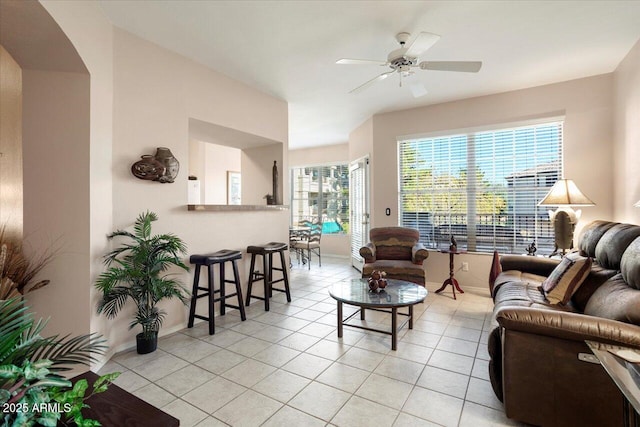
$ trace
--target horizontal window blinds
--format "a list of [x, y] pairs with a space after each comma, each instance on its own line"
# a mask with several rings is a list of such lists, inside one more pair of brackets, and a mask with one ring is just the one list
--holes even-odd
[[451, 234], [455, 236], [459, 247], [466, 247], [469, 251], [489, 252], [495, 249], [504, 253], [523, 253], [526, 246], [533, 242], [541, 249], [553, 250], [553, 232], [546, 209], [537, 205], [551, 187], [562, 175], [562, 121], [431, 138], [399, 141], [399, 197], [401, 225], [420, 229], [422, 242], [431, 248], [448, 247]]

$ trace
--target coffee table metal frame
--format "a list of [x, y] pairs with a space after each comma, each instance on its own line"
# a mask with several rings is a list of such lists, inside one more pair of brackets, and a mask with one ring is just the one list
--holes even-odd
[[[345, 326], [391, 335], [392, 341], [392, 350], [397, 350], [397, 339], [398, 331], [408, 324], [408, 329], [413, 329], [413, 306], [426, 298], [427, 292], [425, 288], [413, 283], [399, 280], [389, 279], [387, 287], [377, 292], [370, 292], [366, 279], [354, 279], [349, 282], [342, 282], [335, 285], [329, 292], [332, 298], [337, 300], [337, 332], [340, 339], [343, 335], [343, 327]], [[373, 328], [366, 326], [346, 323], [360, 313], [360, 320], [365, 320], [365, 310], [372, 310], [391, 314], [392, 321], [391, 330]], [[362, 292], [373, 298], [375, 302], [346, 298], [339, 290], [348, 283], [351, 287], [360, 287]], [[355, 312], [343, 319], [343, 304], [360, 307]], [[398, 315], [408, 318], [398, 326]], [[375, 301], [376, 296], [385, 297], [386, 302]], [[401, 313], [398, 308], [408, 307], [408, 313]], [[402, 294], [398, 301], [398, 293]]]

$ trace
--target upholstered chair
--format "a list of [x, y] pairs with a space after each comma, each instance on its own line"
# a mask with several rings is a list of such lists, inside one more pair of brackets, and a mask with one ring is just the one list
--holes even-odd
[[381, 270], [387, 273], [386, 278], [408, 281], [424, 286], [426, 281], [423, 263], [429, 254], [425, 247], [419, 242], [420, 233], [416, 229], [401, 227], [379, 227], [370, 230], [370, 243], [360, 249], [360, 255], [365, 259], [361, 277], [369, 277], [373, 270]]

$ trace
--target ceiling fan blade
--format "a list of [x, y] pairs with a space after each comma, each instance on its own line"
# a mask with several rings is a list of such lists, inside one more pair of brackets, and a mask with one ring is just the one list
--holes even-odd
[[423, 96], [427, 94], [428, 93], [426, 88], [425, 87], [422, 83], [415, 83], [411, 85], [410, 86], [410, 90], [414, 98], [418, 98]]
[[386, 79], [389, 75], [394, 73], [396, 71], [390, 71], [381, 74], [366, 82], [360, 86], [348, 92], [354, 94], [362, 92], [370, 86], [379, 81]]
[[419, 63], [419, 67], [424, 70], [452, 71], [459, 72], [478, 72], [482, 65], [482, 61], [424, 61]]
[[347, 65], [386, 65], [387, 63], [386, 61], [374, 60], [352, 59], [345, 58], [343, 59], [339, 59], [336, 63], [336, 64]]
[[441, 37], [438, 35], [426, 32], [420, 32], [411, 45], [408, 48], [405, 55], [409, 57], [419, 57], [423, 53], [434, 45]]

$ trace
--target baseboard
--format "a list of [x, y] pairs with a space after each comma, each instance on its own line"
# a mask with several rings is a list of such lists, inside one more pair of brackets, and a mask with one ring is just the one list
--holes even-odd
[[[109, 347], [106, 353], [102, 356], [100, 360], [90, 365], [90, 369], [94, 372], [98, 372], [112, 357], [119, 353], [126, 351], [132, 350], [136, 348], [135, 337], [133, 343], [130, 342], [124, 343], [116, 347]], [[175, 325], [174, 327], [168, 328], [161, 329], [161, 330], [158, 336], [160, 338], [170, 335], [179, 331], [185, 328], [185, 325]]]

